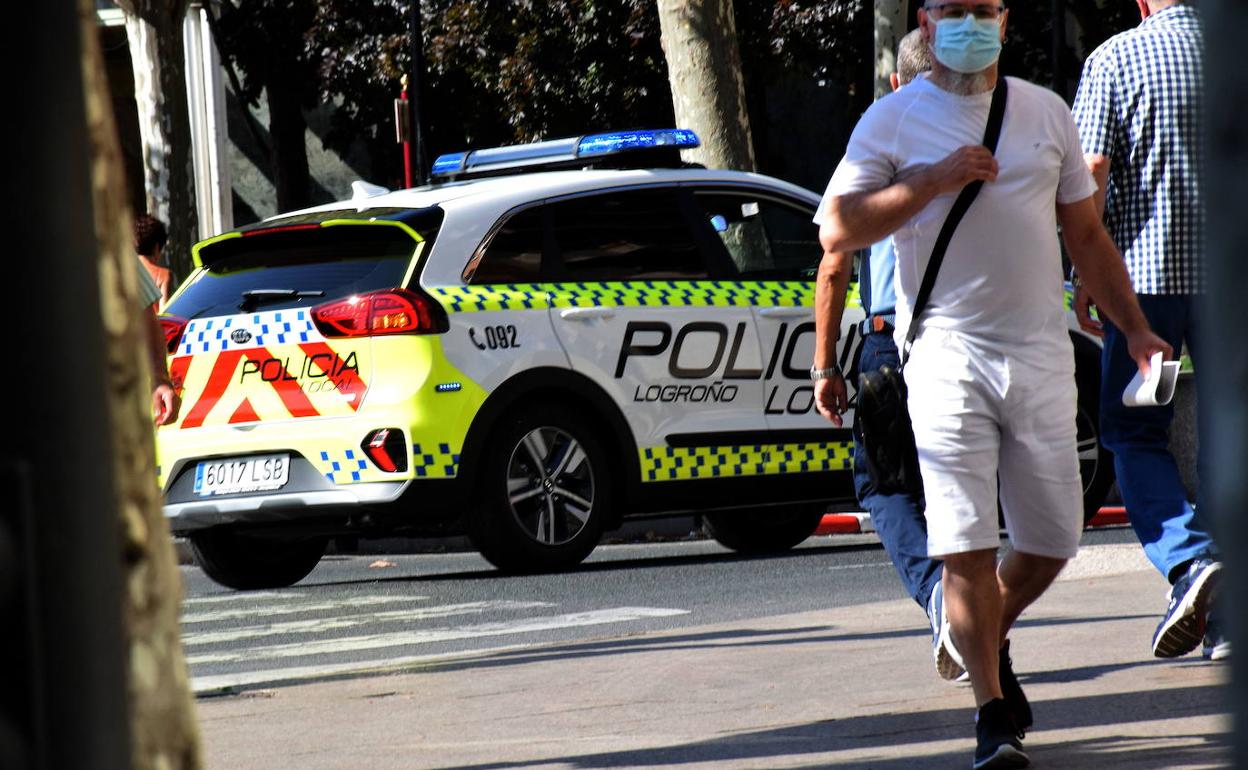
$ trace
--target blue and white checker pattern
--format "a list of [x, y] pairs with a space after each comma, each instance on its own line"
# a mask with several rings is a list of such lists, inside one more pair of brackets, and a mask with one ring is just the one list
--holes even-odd
[[368, 470], [369, 466], [362, 453], [351, 449], [331, 453], [323, 450], [320, 454], [321, 466], [325, 467], [327, 463], [329, 470], [324, 471], [327, 478], [335, 484], [358, 482], [362, 480], [362, 473]]
[[1142, 294], [1192, 294], [1206, 291], [1204, 244], [1205, 209], [1202, 188], [1203, 123], [1203, 33], [1197, 5], [1179, 4], [1155, 12], [1137, 27], [1110, 38], [1088, 57], [1073, 108], [1084, 155], [1106, 156], [1110, 164], [1104, 221], [1125, 259], [1135, 292]]
[[[176, 355], [189, 355], [243, 349], [248, 349], [277, 344], [315, 342], [323, 340], [323, 336], [316, 330], [308, 310], [287, 310], [190, 320], [184, 331]], [[252, 338], [244, 343], [236, 343], [231, 338], [231, 333], [241, 328], [251, 332]]]

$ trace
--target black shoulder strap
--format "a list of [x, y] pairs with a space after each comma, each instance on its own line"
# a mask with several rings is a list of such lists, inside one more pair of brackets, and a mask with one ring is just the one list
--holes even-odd
[[[939, 233], [917, 295], [900, 359], [903, 366], [919, 329], [918, 318], [926, 308], [941, 264], [955, 230], [982, 187], [983, 181], [977, 180], [964, 187], [953, 205]], [[994, 90], [983, 141], [983, 145], [995, 154], [1002, 126], [1007, 93], [1007, 84], [1005, 76], [1000, 76]]]

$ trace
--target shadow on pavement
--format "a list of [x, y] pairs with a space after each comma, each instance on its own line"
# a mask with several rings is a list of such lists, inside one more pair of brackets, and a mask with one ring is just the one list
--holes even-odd
[[[787, 766], [797, 756], [854, 752], [843, 760], [804, 765], [808, 768], [871, 768], [875, 770], [920, 770], [968, 766], [974, 738], [969, 708], [910, 713], [871, 715], [739, 734], [681, 745], [548, 758], [526, 762], [488, 763], [459, 766], [446, 770], [490, 770], [559, 764], [575, 768], [649, 767], [701, 763], [756, 761], [765, 768], [769, 758], [784, 758]], [[1113, 736], [1051, 743], [1033, 735], [1029, 747], [1034, 766], [1068, 770], [1118, 768], [1137, 770], [1160, 770], [1176, 767], [1230, 767], [1230, 733], [1214, 735]], [[1083, 697], [1035, 703], [1036, 723], [1046, 737], [1053, 731], [1158, 720], [1208, 717], [1226, 713], [1222, 686], [1207, 686]], [[950, 740], [965, 742], [961, 749], [918, 756], [897, 756], [899, 746]], [[871, 748], [887, 745], [887, 751], [873, 757]], [[1195, 745], [1174, 746], [1175, 741], [1195, 741]]]

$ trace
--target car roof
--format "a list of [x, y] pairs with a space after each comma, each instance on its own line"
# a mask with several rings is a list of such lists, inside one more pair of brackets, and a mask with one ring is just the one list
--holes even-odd
[[661, 184], [707, 183], [712, 184], [765, 186], [811, 202], [818, 202], [817, 193], [776, 178], [749, 172], [686, 168], [682, 169], [593, 169], [535, 172], [436, 184], [344, 200], [279, 215], [265, 220], [265, 224], [275, 224], [286, 218], [354, 208], [364, 215], [371, 209], [420, 209], [438, 205], [449, 209], [468, 202], [484, 202], [488, 199], [504, 199], [518, 202], [609, 188]]

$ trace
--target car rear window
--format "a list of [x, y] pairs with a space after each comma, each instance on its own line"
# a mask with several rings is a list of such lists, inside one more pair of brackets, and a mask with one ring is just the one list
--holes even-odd
[[[401, 227], [345, 224], [319, 228], [269, 232], [222, 241], [205, 248], [201, 253], [206, 267], [200, 276], [169, 304], [166, 313], [188, 319], [255, 311], [307, 307], [354, 294], [402, 286], [417, 244]], [[432, 246], [441, 213], [425, 222], [408, 222], [425, 240], [425, 254]], [[248, 291], [261, 295], [245, 302]], [[283, 296], [277, 292], [288, 292], [298, 296]]]

